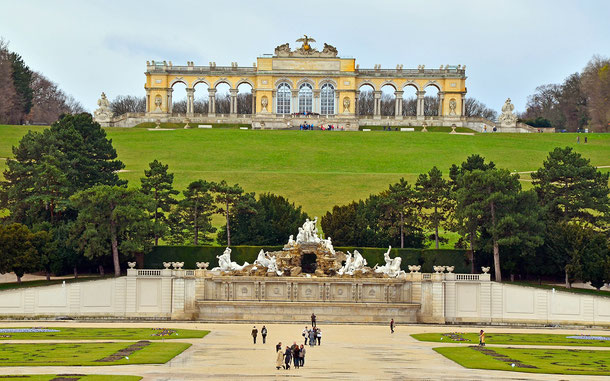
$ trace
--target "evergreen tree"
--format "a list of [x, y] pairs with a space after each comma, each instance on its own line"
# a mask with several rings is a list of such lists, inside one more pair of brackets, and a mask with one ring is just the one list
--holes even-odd
[[395, 229], [398, 233], [400, 238], [400, 247], [405, 248], [405, 228], [406, 224], [413, 225], [417, 224], [417, 193], [405, 179], [401, 178], [398, 183], [391, 184], [388, 190], [382, 194], [380, 205], [383, 211], [383, 216], [381, 220], [382, 224], [389, 228], [390, 236]]
[[152, 208], [152, 201], [139, 191], [116, 186], [100, 185], [89, 188], [74, 195], [70, 199], [79, 214], [73, 229], [73, 237], [77, 247], [89, 259], [102, 258], [111, 252], [115, 276], [120, 276], [120, 264], [119, 251], [126, 255], [130, 255], [136, 252], [145, 252], [150, 245], [148, 238], [152, 224], [146, 212]]
[[229, 223], [221, 228], [217, 235], [217, 241], [224, 245], [230, 246], [232, 244], [243, 244], [247, 243], [254, 244], [262, 241], [263, 237], [259, 236], [260, 232], [254, 228], [255, 222], [253, 219], [258, 212], [257, 207], [257, 202], [254, 193], [243, 193], [236, 197], [232, 198], [230, 211], [227, 215], [224, 208], [216, 209], [221, 213], [225, 214], [228, 218]]
[[215, 194], [215, 202], [217, 203], [216, 212], [223, 215], [225, 218], [226, 224], [225, 226], [227, 246], [231, 246], [231, 232], [230, 221], [235, 215], [236, 211], [232, 210], [238, 203], [242, 203], [242, 207], [246, 208], [242, 211], [247, 211], [246, 204], [250, 202], [244, 199], [243, 198], [243, 189], [237, 184], [229, 186], [224, 179], [219, 183], [214, 183], [212, 189]]
[[33, 93], [31, 86], [33, 73], [25, 63], [19, 54], [12, 52], [9, 55], [9, 59], [12, 64], [12, 78], [15, 89], [17, 93], [18, 104], [16, 105], [21, 113], [21, 124], [26, 116], [25, 115], [29, 113], [32, 107]]
[[149, 169], [145, 171], [145, 177], [141, 178], [141, 192], [151, 198], [154, 202], [153, 208], [151, 213], [151, 217], [153, 224], [153, 229], [152, 233], [154, 238], [154, 245], [157, 246], [159, 239], [164, 237], [167, 233], [168, 229], [166, 215], [171, 209], [177, 202], [174, 196], [180, 193], [173, 188], [174, 173], [168, 173], [168, 165], [164, 165], [156, 159], [149, 164]]
[[21, 279], [25, 273], [40, 270], [37, 260], [38, 253], [36, 247], [33, 243], [33, 233], [24, 225], [15, 223], [8, 225], [0, 225], [0, 273], [4, 273], [12, 271], [16, 274], [18, 283], [21, 283]]
[[520, 246], [526, 249], [532, 249], [542, 244], [543, 240], [542, 232], [543, 226], [540, 220], [540, 215], [534, 192], [522, 192], [517, 175], [511, 175], [508, 170], [491, 169], [486, 171], [476, 170], [464, 174], [458, 178], [458, 189], [456, 195], [457, 204], [456, 211], [458, 218], [472, 219], [476, 216], [480, 227], [491, 237], [486, 245], [492, 248], [496, 282], [502, 280], [500, 260], [500, 246]]
[[435, 166], [426, 174], [420, 174], [416, 183], [416, 189], [418, 193], [420, 211], [423, 216], [424, 223], [428, 228], [434, 228], [435, 248], [439, 250], [439, 227], [448, 225], [446, 223], [453, 209], [453, 204], [450, 196], [450, 185], [442, 176], [442, 172]]
[[211, 217], [215, 209], [212, 196], [210, 192], [213, 184], [207, 182], [203, 180], [198, 180], [189, 184], [186, 190], [183, 191], [184, 198], [178, 202], [178, 204], [170, 214], [169, 218], [170, 234], [169, 239], [172, 244], [183, 244], [187, 242], [196, 245], [209, 243], [214, 240], [207, 235], [217, 230], [212, 226]]

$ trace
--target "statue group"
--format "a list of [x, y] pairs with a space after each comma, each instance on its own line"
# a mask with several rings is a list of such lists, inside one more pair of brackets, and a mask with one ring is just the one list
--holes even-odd
[[354, 250], [353, 254], [348, 251], [347, 254], [335, 251], [330, 237], [323, 239], [317, 233], [317, 217], [312, 220], [307, 219], [299, 230], [296, 239], [291, 235], [283, 251], [271, 252], [260, 250], [256, 259], [252, 264], [245, 262], [242, 266], [231, 260], [231, 249], [227, 247], [222, 255], [217, 256], [218, 264], [212, 271], [233, 275], [279, 276], [287, 275], [294, 276], [311, 276], [307, 274], [303, 274], [299, 258], [302, 252], [315, 253], [317, 258], [323, 262], [317, 262], [322, 268], [316, 269], [315, 276], [334, 276], [383, 277], [396, 278], [406, 273], [400, 269], [402, 258], [390, 258], [391, 245], [384, 255], [385, 265], [376, 265], [372, 268], [367, 266], [367, 261], [358, 250]]
[[502, 113], [498, 119], [502, 127], [516, 127], [517, 120], [517, 116], [513, 112], [515, 108], [511, 101], [509, 97], [505, 102], [505, 103], [502, 107]]

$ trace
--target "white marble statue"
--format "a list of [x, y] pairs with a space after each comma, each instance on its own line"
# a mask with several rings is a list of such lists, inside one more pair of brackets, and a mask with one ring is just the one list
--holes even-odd
[[275, 273], [279, 276], [281, 276], [283, 275], [283, 271], [280, 271], [277, 266], [277, 262], [275, 256], [271, 257], [270, 256], [269, 265], [267, 268], [267, 273]]
[[388, 250], [384, 255], [385, 265], [380, 266], [377, 264], [373, 269], [375, 273], [381, 273], [386, 275], [390, 277], [397, 277], [401, 275], [406, 273], [400, 269], [402, 258], [398, 257], [391, 259], [390, 257], [391, 245]]
[[508, 98], [505, 103], [502, 107], [502, 113], [498, 119], [502, 127], [516, 127], [517, 120], [517, 116], [513, 112], [515, 107], [511, 102], [511, 98]]
[[316, 226], [317, 224], [317, 216], [313, 221], [312, 221], [307, 218], [302, 227], [303, 228], [299, 228], [299, 234], [298, 232], [296, 243], [319, 243], [322, 241], [318, 235], [318, 231]]
[[357, 271], [361, 271], [364, 273], [368, 272], [368, 269], [364, 266], [368, 265], [366, 261], [363, 257], [357, 250], [355, 250], [353, 255], [348, 251], [346, 256], [345, 265], [338, 271], [338, 275], [353, 275]]
[[287, 245], [289, 246], [293, 246], [297, 243], [296, 242], [294, 239], [294, 235], [290, 235], [289, 238]]
[[94, 120], [97, 122], [108, 122], [112, 119], [113, 114], [110, 107], [110, 103], [107, 98], [104, 92], [102, 92], [101, 97], [97, 103], [99, 108], [94, 111]]
[[323, 245], [334, 255], [335, 255], [335, 251], [333, 246], [332, 243], [331, 237], [330, 236], [326, 238], [328, 239], [322, 240]]
[[252, 268], [255, 269], [259, 266], [262, 267], [267, 268], [267, 272], [275, 272], [279, 277], [284, 273], [278, 270], [276, 258], [274, 256], [270, 256], [268, 252], [264, 252], [261, 248], [257, 257], [257, 258], [253, 264], [257, 267]]
[[239, 265], [235, 262], [232, 262], [230, 255], [232, 250], [228, 246], [221, 256], [216, 256], [219, 262], [219, 266], [212, 269], [212, 271], [224, 271], [222, 272], [231, 271], [241, 271], [244, 267], [249, 265], [247, 261], [243, 265]]

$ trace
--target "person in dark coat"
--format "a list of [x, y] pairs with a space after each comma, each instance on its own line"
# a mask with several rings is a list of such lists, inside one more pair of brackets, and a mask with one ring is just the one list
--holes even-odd
[[312, 327], [316, 327], [316, 316], [312, 311], [311, 320]]
[[280, 341], [276, 346], [276, 352], [282, 349], [282, 344]]
[[263, 345], [264, 344], [266, 343], [267, 329], [265, 326], [264, 324], [261, 330], [261, 333], [263, 341]]
[[394, 333], [394, 321], [395, 320], [391, 319], [390, 324], [391, 333]]
[[285, 368], [286, 370], [290, 369], [290, 365], [292, 358], [292, 351], [290, 347], [288, 346], [287, 345], [284, 354], [284, 358]]
[[251, 332], [251, 334], [253, 338], [253, 343], [256, 344], [257, 334], [258, 336], [258, 331], [256, 327], [254, 326]]
[[293, 360], [295, 369], [298, 369], [300, 364], [300, 349], [298, 345], [296, 345], [293, 349], [292, 356], [293, 354]]

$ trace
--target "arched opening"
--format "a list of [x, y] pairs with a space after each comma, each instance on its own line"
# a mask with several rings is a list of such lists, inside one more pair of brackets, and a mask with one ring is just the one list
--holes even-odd
[[306, 273], [313, 274], [317, 268], [317, 258], [316, 254], [312, 253], [304, 253], [301, 258], [301, 269], [302, 273]]
[[373, 115], [374, 111], [374, 89], [372, 85], [368, 84], [364, 84], [359, 87], [358, 105], [357, 109], [358, 115]]
[[168, 109], [170, 113], [175, 114], [187, 114], [187, 96], [186, 91], [187, 85], [182, 82], [177, 82], [172, 85], [171, 98], [171, 102], [168, 102]]
[[439, 92], [440, 94], [439, 88], [435, 85], [429, 85], [425, 87], [424, 106], [424, 116], [439, 116], [439, 103], [440, 105], [439, 96]]
[[335, 115], [335, 87], [331, 84], [327, 83], [322, 86], [320, 96], [320, 114], [325, 115]]
[[387, 85], [382, 86], [381, 90], [380, 109], [380, 114], [383, 116], [394, 116], [395, 114], [396, 103], [395, 102], [396, 98], [395, 93], [396, 89], [391, 85], [387, 84]]
[[194, 114], [208, 114], [209, 110], [209, 85], [204, 82], [200, 82], [195, 84], [194, 88], [195, 90], [194, 94], [193, 109]]
[[299, 113], [311, 113], [313, 110], [313, 89], [312, 85], [308, 83], [305, 83], [300, 86], [298, 94], [298, 99]]
[[291, 106], [291, 89], [288, 83], [283, 82], [278, 85], [276, 96], [276, 114], [290, 114]]
[[402, 116], [417, 116], [417, 88], [413, 85], [406, 85], [403, 89], [403, 99]]
[[230, 97], [230, 84], [223, 82], [216, 85], [215, 104], [215, 114], [230, 114], [230, 108], [231, 104]]
[[244, 82], [238, 85], [237, 102], [237, 114], [252, 114], [253, 101], [252, 90], [252, 86], [248, 83]]

